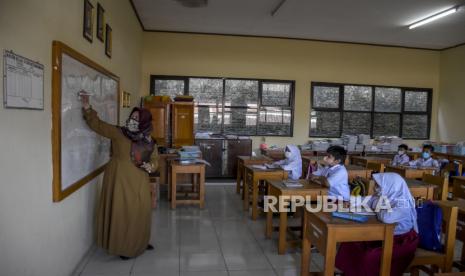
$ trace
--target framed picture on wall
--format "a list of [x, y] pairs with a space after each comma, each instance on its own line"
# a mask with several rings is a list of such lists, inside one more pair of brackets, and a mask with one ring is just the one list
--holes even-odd
[[106, 29], [105, 38], [105, 53], [110, 59], [112, 56], [112, 29], [107, 23], [105, 29]]
[[97, 5], [97, 21], [96, 36], [100, 41], [104, 42], [104, 35], [105, 27], [104, 16], [104, 12], [105, 12], [102, 6], [101, 6], [99, 2]]
[[93, 38], [93, 11], [94, 7], [93, 6], [90, 2], [89, 0], [84, 0], [84, 9], [83, 28], [83, 36], [90, 42], [92, 42]]

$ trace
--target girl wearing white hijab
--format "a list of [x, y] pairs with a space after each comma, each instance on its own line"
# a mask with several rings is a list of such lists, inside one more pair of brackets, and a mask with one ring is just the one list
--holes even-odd
[[279, 166], [284, 170], [285, 170], [289, 172], [288, 177], [289, 179], [296, 180], [300, 178], [302, 174], [302, 161], [300, 151], [295, 145], [287, 145], [285, 149], [285, 155], [286, 159], [275, 162], [272, 164], [275, 165]]
[[[415, 207], [415, 202], [410, 192], [404, 179], [399, 175], [395, 173], [381, 173], [372, 175], [376, 183], [375, 189], [375, 193], [370, 200], [370, 206], [374, 211], [382, 195], [389, 201], [392, 210], [380, 210], [376, 214], [379, 220], [385, 223], [395, 223], [393, 253], [391, 267], [391, 275], [402, 275], [413, 259], [419, 240], [418, 234], [417, 217]], [[344, 272], [344, 275], [350, 276], [373, 275], [379, 275], [381, 252], [382, 254], [381, 242], [354, 242], [342, 243], [336, 257], [336, 267]]]

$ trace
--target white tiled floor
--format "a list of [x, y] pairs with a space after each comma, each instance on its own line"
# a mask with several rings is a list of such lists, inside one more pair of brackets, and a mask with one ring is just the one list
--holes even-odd
[[[187, 206], [179, 207], [175, 210], [171, 210], [167, 201], [163, 196], [158, 208], [153, 212], [152, 223], [152, 234], [151, 243], [155, 246], [155, 251], [148, 251], [136, 258], [124, 261], [115, 256], [110, 256], [98, 248], [94, 251], [87, 262], [79, 273], [84, 276], [101, 276], [118, 275], [145, 276], [152, 275], [173, 276], [239, 276], [252, 275], [256, 276], [267, 275], [291, 276], [299, 274], [300, 254], [292, 250], [285, 255], [278, 255], [276, 235], [272, 240], [265, 239], [264, 234], [265, 223], [263, 217], [256, 221], [252, 221], [246, 212], [242, 211], [242, 202], [239, 195], [235, 194], [235, 187], [231, 185], [221, 185], [219, 186], [207, 186], [206, 199], [206, 207], [203, 211], [194, 206]], [[316, 263], [322, 258], [316, 258], [312, 265], [315, 270], [319, 272], [320, 266]]]
[[[110, 256], [99, 249], [94, 250], [83, 267], [76, 275], [89, 276], [117, 276], [121, 275], [142, 276], [243, 276], [247, 275], [260, 276], [290, 276], [299, 275], [300, 257], [299, 250], [289, 249], [286, 255], [277, 255], [277, 238], [275, 233], [273, 239], [269, 240], [265, 239], [264, 234], [265, 221], [263, 217], [253, 222], [247, 213], [242, 210], [242, 202], [239, 195], [235, 194], [235, 186], [228, 185], [207, 186], [206, 199], [206, 207], [203, 211], [194, 206], [179, 207], [175, 210], [170, 209], [167, 200], [163, 197], [157, 209], [153, 211], [151, 244], [155, 247], [155, 251], [147, 251], [137, 258], [124, 261], [115, 256]], [[312, 256], [311, 271], [321, 271], [323, 256], [313, 252]], [[461, 244], [456, 245], [456, 257], [461, 250]]]

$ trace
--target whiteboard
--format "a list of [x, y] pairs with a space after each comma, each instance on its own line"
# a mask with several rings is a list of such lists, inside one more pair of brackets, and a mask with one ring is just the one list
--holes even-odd
[[4, 85], [3, 89], [4, 97], [4, 106], [7, 108], [14, 108], [35, 109], [44, 110], [44, 88], [44, 67], [43, 65], [16, 54], [11, 51], [5, 51], [3, 56], [4, 68]]
[[63, 48], [54, 49], [54, 60], [55, 64], [52, 78], [53, 98], [52, 107], [53, 117], [54, 179], [54, 201], [59, 201], [89, 181], [100, 173], [103, 167], [110, 160], [111, 146], [111, 141], [97, 134], [88, 127], [83, 117], [82, 108], [78, 93], [83, 90], [91, 94], [90, 103], [101, 120], [113, 125], [117, 125], [119, 112], [119, 79], [98, 65], [63, 44], [59, 44]]

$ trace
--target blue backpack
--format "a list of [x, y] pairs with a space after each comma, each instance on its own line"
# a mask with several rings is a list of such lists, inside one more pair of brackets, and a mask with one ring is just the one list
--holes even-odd
[[439, 206], [430, 201], [426, 201], [422, 206], [416, 207], [418, 228], [419, 230], [419, 247], [431, 251], [442, 252], [443, 246], [441, 242], [442, 222], [443, 215], [442, 210]]

